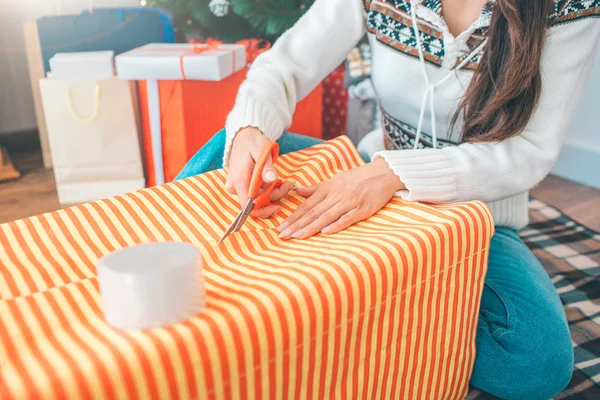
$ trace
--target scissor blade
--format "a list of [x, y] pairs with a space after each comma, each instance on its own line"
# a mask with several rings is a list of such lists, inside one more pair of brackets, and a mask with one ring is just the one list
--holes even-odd
[[218, 245], [220, 245], [228, 235], [232, 233], [234, 230], [239, 218], [239, 214], [236, 218], [224, 233], [218, 242]]
[[244, 207], [237, 216], [225, 232], [218, 242], [218, 245], [222, 243], [227, 236], [232, 233], [239, 231], [245, 222], [252, 210], [254, 205], [254, 199], [250, 198], [247, 202]]
[[236, 224], [235, 225], [234, 232], [235, 232], [239, 231], [245, 222], [252, 211], [254, 206], [254, 199], [250, 198], [242, 210], [239, 216], [239, 218]]

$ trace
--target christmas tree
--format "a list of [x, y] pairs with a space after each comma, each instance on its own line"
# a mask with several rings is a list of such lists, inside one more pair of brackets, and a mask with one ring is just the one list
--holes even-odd
[[172, 12], [177, 27], [180, 33], [184, 33], [187, 39], [198, 37], [211, 37], [227, 42], [234, 42], [242, 39], [253, 38], [267, 39], [273, 41], [293, 25], [311, 6], [315, 0], [154, 0], [153, 3]]

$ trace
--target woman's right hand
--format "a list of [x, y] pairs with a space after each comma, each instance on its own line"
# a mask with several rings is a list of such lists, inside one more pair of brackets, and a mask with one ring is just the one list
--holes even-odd
[[[245, 204], [248, 198], [248, 189], [255, 164], [263, 148], [270, 140], [263, 135], [261, 131], [252, 127], [247, 127], [239, 131], [236, 135], [233, 142], [229, 163], [228, 174], [225, 186], [226, 190], [232, 194], [237, 194], [241, 207]], [[273, 165], [270, 155], [262, 172], [263, 181], [267, 184], [277, 179], [277, 173]], [[286, 182], [281, 186], [273, 190], [270, 197], [272, 202], [276, 202], [287, 194], [293, 187], [293, 182]], [[282, 209], [279, 205], [272, 204], [255, 211], [255, 215], [261, 218], [268, 218]]]

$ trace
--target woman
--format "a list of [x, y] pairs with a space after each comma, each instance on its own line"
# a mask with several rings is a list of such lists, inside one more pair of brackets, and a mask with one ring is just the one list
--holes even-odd
[[[471, 384], [504, 399], [549, 399], [566, 387], [572, 374], [573, 354], [566, 318], [558, 296], [541, 265], [516, 234], [527, 222], [528, 191], [545, 177], [555, 161], [570, 126], [600, 43], [600, 0], [380, 0], [317, 0], [307, 14], [274, 44], [274, 48], [257, 59], [239, 93], [235, 106], [227, 120], [226, 132], [216, 136], [189, 163], [179, 177], [194, 175], [220, 166], [221, 155], [228, 171], [227, 188], [244, 202], [254, 162], [266, 140], [278, 140], [283, 153], [313, 145], [313, 140], [283, 133], [290, 123], [296, 103], [343, 60], [367, 30], [372, 48], [372, 78], [383, 112], [382, 129], [369, 134], [358, 147], [373, 161], [343, 173], [320, 185], [293, 189], [307, 199], [279, 228], [282, 238], [303, 239], [319, 233], [333, 234], [378, 212], [394, 195], [410, 201], [449, 203], [478, 199], [488, 202], [498, 228], [492, 242], [477, 332], [477, 355]], [[278, 177], [271, 163], [262, 172], [266, 182]], [[260, 210], [265, 219], [280, 210], [275, 204]], [[272, 196], [274, 201], [285, 195], [293, 184], [287, 183]]]

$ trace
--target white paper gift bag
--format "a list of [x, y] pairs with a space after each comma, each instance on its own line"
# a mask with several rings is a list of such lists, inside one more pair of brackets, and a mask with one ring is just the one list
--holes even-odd
[[74, 82], [48, 79], [40, 79], [40, 89], [46, 121], [58, 195], [60, 203], [65, 204], [79, 203], [108, 197], [144, 188], [145, 184], [141, 159], [137, 124], [133, 101], [133, 84], [114, 78], [100, 80], [88, 79]]

